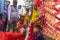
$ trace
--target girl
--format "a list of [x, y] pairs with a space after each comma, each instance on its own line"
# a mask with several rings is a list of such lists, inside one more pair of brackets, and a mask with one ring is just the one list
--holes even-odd
[[22, 15], [21, 18], [18, 20], [16, 28], [16, 32], [22, 32], [23, 34], [25, 24], [24, 21], [24, 17]]

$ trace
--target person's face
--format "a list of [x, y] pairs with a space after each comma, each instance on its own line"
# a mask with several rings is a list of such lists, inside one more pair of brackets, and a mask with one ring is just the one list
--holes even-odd
[[20, 10], [22, 6], [20, 5], [18, 7]]
[[34, 9], [38, 10], [37, 9], [37, 6], [35, 4]]
[[9, 5], [11, 3], [8, 1], [6, 1], [6, 5]]
[[28, 14], [29, 12], [29, 10], [25, 12]]
[[13, 4], [16, 8], [17, 5], [17, 2], [13, 2]]

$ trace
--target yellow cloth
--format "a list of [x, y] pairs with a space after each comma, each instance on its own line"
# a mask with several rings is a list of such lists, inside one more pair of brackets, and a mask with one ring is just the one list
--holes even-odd
[[24, 21], [27, 21], [25, 22], [29, 21], [29, 14], [25, 13], [24, 14]]
[[35, 22], [39, 17], [39, 10], [37, 10], [33, 9], [33, 12], [32, 17], [30, 21], [31, 22]]

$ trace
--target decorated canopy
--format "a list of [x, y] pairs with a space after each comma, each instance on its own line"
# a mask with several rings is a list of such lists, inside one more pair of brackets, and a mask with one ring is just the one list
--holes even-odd
[[[43, 27], [43, 30], [42, 30], [44, 34], [50, 37], [55, 39], [60, 40], [60, 0], [34, 0], [34, 4], [38, 6], [39, 10], [43, 12], [41, 13], [43, 13], [45, 17], [43, 18], [47, 19], [45, 21], [45, 25], [44, 23], [45, 27]], [[43, 5], [42, 6], [42, 4], [43, 4]]]

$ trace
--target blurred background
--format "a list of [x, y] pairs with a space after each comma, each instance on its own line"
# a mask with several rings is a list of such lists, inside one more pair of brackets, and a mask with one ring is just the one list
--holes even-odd
[[[18, 1], [18, 5], [22, 5], [23, 11], [24, 13], [25, 11], [28, 7], [31, 11], [33, 4], [33, 0], [16, 0]], [[13, 3], [13, 0], [7, 0], [5, 1], [10, 1], [10, 5], [14, 4]]]

